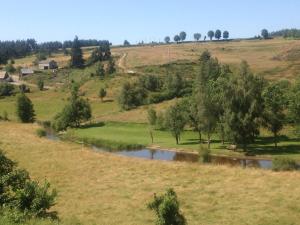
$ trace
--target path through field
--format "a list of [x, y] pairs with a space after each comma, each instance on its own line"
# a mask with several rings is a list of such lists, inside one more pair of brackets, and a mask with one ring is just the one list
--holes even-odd
[[123, 53], [123, 54], [119, 60], [118, 63], [118, 67], [122, 69], [124, 73], [131, 74], [135, 74], [136, 72], [132, 70], [129, 70], [126, 66], [126, 58], [128, 54], [127, 52], [125, 53]]

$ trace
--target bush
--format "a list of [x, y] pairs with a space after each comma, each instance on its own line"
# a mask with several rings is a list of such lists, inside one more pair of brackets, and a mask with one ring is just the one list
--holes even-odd
[[26, 123], [31, 123], [35, 121], [35, 114], [31, 100], [23, 93], [22, 93], [18, 96], [17, 101], [17, 115], [21, 122]]
[[14, 86], [11, 84], [4, 82], [5, 83], [0, 83], [0, 97], [3, 96], [11, 96], [14, 92]]
[[36, 130], [36, 133], [38, 137], [45, 137], [47, 134], [45, 130], [41, 128], [40, 128]]
[[199, 161], [202, 163], [211, 163], [211, 153], [209, 149], [205, 147], [204, 147], [201, 145], [199, 152]]
[[274, 158], [272, 162], [272, 170], [277, 171], [289, 171], [296, 170], [298, 169], [298, 165], [297, 165], [296, 161], [288, 158], [283, 158], [277, 157], [279, 158]]
[[147, 205], [148, 208], [155, 211], [157, 218], [156, 224], [161, 225], [183, 225], [187, 224], [185, 218], [179, 209], [179, 203], [177, 199], [177, 196], [173, 189], [168, 189], [166, 193], [164, 195], [158, 196], [154, 195], [154, 200]]

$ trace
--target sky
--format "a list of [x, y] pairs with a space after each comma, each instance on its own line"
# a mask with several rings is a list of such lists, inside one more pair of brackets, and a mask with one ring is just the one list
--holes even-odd
[[259, 34], [263, 28], [273, 31], [285, 28], [300, 28], [300, 0], [294, 0], [179, 0], [154, 0], [150, 1], [136, 0], [80, 0], [53, 0], [49, 1], [31, 0], [0, 0], [1, 11], [0, 16], [0, 40], [12, 40], [34, 38], [39, 42], [72, 40], [76, 34], [81, 39], [91, 39], [108, 40], [114, 44], [121, 44], [126, 39], [133, 44], [138, 42], [163, 41], [165, 36], [170, 36], [172, 40], [175, 35], [182, 31], [186, 32], [189, 41], [196, 32], [206, 35], [208, 30], [228, 30], [232, 38], [252, 37]]

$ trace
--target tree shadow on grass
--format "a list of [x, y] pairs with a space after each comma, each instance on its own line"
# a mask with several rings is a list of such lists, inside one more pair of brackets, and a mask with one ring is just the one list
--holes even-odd
[[255, 143], [251, 145], [248, 147], [248, 151], [256, 155], [262, 155], [266, 154], [273, 155], [271, 154], [279, 155], [300, 154], [300, 139], [298, 138], [288, 138], [287, 136], [283, 135], [278, 137], [278, 144], [277, 148], [275, 148], [274, 143], [274, 138], [272, 137], [258, 137], [255, 142]]
[[103, 122], [96, 122], [98, 123], [85, 124], [79, 127], [78, 129], [95, 128], [100, 127], [106, 126], [105, 125], [105, 123]]

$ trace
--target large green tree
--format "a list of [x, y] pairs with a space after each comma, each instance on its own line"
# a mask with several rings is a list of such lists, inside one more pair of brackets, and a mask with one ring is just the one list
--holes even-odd
[[223, 34], [223, 39], [228, 39], [229, 37], [229, 32], [228, 31], [224, 31]]
[[176, 144], [179, 144], [181, 133], [183, 132], [185, 124], [186, 124], [186, 117], [184, 112], [183, 111], [183, 106], [178, 103], [177, 103], [173, 106], [169, 107], [166, 113], [165, 118], [165, 124], [167, 128], [175, 138], [176, 140]]
[[26, 123], [31, 123], [35, 121], [35, 114], [32, 102], [31, 101], [24, 93], [22, 93], [18, 95], [17, 100], [17, 108], [16, 113], [17, 111], [17, 116], [21, 122]]
[[272, 83], [264, 90], [263, 95], [263, 96], [265, 107], [263, 116], [264, 120], [264, 125], [273, 133], [274, 137], [274, 143], [276, 148], [277, 148], [278, 138], [278, 133], [283, 127], [283, 125], [285, 117], [284, 110], [286, 107], [287, 100], [286, 102], [285, 96], [282, 89], [278, 83]]
[[263, 111], [263, 102], [262, 93], [264, 85], [264, 80], [260, 77], [253, 74], [248, 66], [247, 62], [243, 61], [240, 66], [240, 70], [231, 77], [230, 81], [224, 90], [226, 98], [224, 117], [225, 117], [225, 130], [228, 138], [229, 138], [236, 144], [241, 145], [244, 150], [247, 150], [247, 145], [254, 142], [255, 138], [259, 133], [260, 122]]
[[53, 127], [58, 131], [65, 130], [69, 127], [79, 127], [82, 123], [87, 121], [91, 119], [92, 114], [91, 107], [88, 101], [79, 97], [78, 90], [79, 92], [79, 87], [77, 84], [73, 84], [72, 88], [71, 89], [71, 96], [68, 103], [65, 106], [62, 111], [55, 116]]
[[78, 68], [80, 68], [84, 66], [84, 61], [82, 52], [80, 42], [77, 36], [75, 36], [75, 38], [72, 44], [71, 53], [71, 67]]
[[267, 29], [263, 29], [261, 32], [261, 36], [265, 39], [268, 39], [269, 37], [269, 33]]
[[168, 36], [166, 36], [164, 40], [167, 44], [170, 42], [170, 37]]
[[174, 41], [177, 43], [179, 43], [180, 39], [181, 40], [179, 35], [175, 35], [174, 37]]

